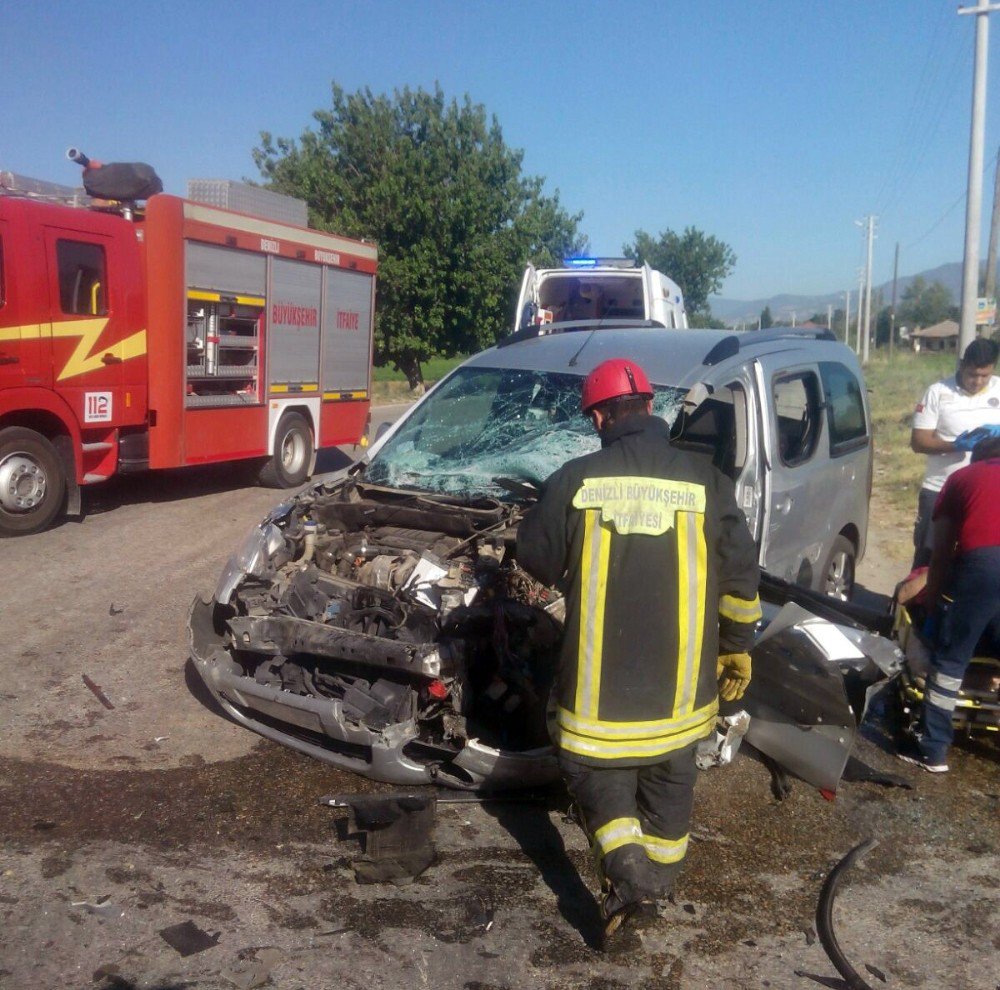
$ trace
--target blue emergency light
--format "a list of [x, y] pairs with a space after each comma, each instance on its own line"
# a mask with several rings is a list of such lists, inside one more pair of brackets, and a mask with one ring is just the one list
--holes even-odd
[[584, 268], [607, 267], [624, 269], [633, 268], [637, 265], [635, 260], [624, 258], [580, 257], [562, 259], [564, 267], [580, 269]]

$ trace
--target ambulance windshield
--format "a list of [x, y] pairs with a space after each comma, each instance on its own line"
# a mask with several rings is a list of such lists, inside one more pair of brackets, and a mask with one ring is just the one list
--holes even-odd
[[[528, 482], [537, 486], [566, 461], [598, 449], [600, 442], [588, 418], [580, 410], [581, 376], [516, 369], [476, 368], [460, 369], [407, 418], [398, 431], [372, 459], [366, 470], [366, 479], [376, 484], [462, 496], [486, 495], [510, 499], [510, 490], [499, 479]], [[653, 412], [672, 424], [685, 395], [684, 389], [657, 387]]]

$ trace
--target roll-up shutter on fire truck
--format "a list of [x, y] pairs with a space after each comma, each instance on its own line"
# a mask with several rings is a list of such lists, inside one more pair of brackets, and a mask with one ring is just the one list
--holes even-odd
[[268, 317], [270, 332], [268, 361], [270, 386], [307, 385], [318, 391], [321, 287], [321, 268], [315, 265], [276, 258], [272, 258], [271, 291], [268, 298]]
[[326, 274], [326, 288], [323, 312], [323, 343], [321, 387], [324, 393], [337, 392], [366, 391], [369, 387], [371, 336], [372, 276], [364, 273], [350, 272], [328, 268]]

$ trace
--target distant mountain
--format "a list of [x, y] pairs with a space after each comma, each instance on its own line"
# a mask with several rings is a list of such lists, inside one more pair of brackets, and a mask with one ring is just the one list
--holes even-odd
[[[742, 321], [755, 322], [765, 307], [769, 307], [774, 321], [788, 322], [794, 317], [798, 323], [806, 321], [815, 313], [825, 314], [829, 304], [835, 310], [844, 306], [846, 288], [837, 292], [816, 296], [784, 294], [752, 300], [736, 300], [718, 296], [710, 297], [709, 302], [713, 316], [719, 321], [728, 324]], [[897, 300], [916, 277], [921, 277], [928, 283], [939, 281], [949, 290], [956, 305], [961, 298], [962, 262], [953, 262], [914, 275], [900, 276], [897, 283]], [[892, 285], [891, 280], [873, 288], [873, 313], [876, 306], [876, 298], [881, 291], [883, 305], [891, 301]], [[853, 285], [851, 301], [852, 312], [856, 314], [857, 300], [857, 285]]]

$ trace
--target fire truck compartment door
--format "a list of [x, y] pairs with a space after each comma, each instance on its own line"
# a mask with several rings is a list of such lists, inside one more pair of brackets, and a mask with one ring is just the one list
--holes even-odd
[[252, 252], [189, 241], [186, 246], [185, 260], [187, 288], [216, 291], [223, 294], [244, 295], [263, 297], [265, 293], [266, 275], [266, 257]]
[[322, 272], [320, 266], [279, 258], [272, 258], [268, 314], [269, 336], [268, 359], [268, 386], [309, 385], [318, 392], [319, 379], [320, 315]]
[[325, 272], [325, 286], [322, 317], [321, 372], [320, 386], [322, 393], [352, 391], [368, 391], [371, 362], [372, 332], [372, 310], [374, 277], [370, 274], [327, 268]]

